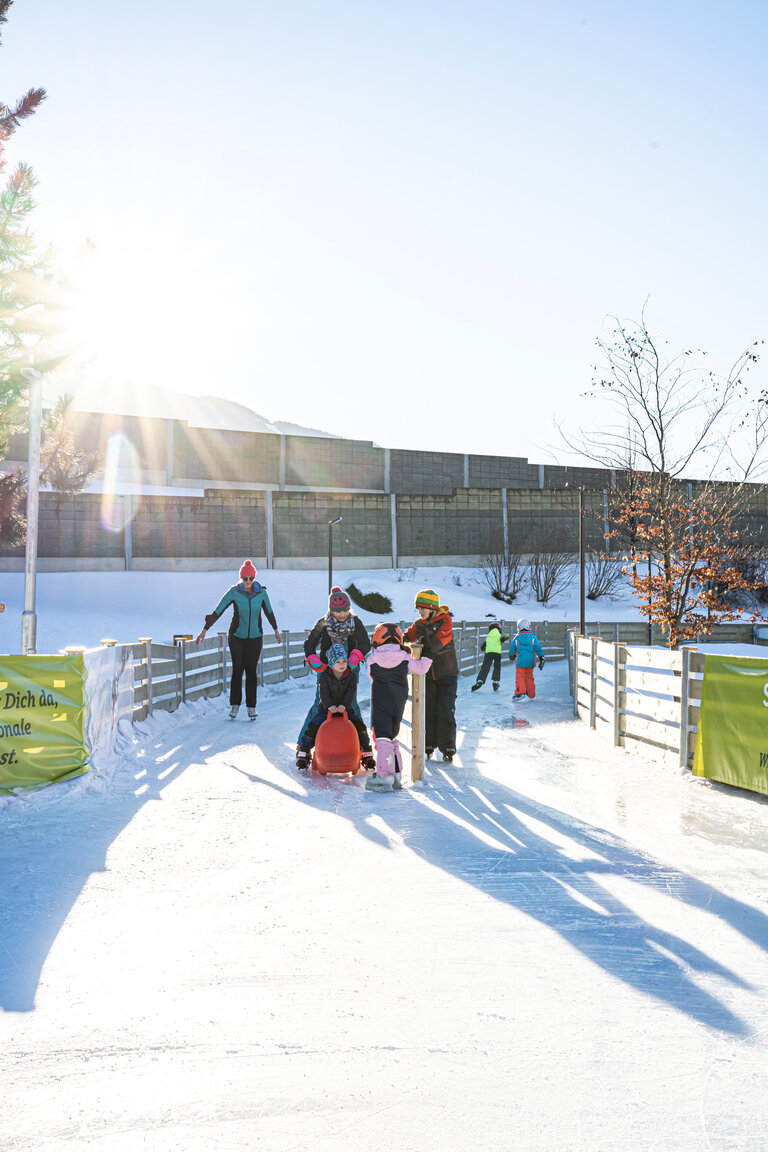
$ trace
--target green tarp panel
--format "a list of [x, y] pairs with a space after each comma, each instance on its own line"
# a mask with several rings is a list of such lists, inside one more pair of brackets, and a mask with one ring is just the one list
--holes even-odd
[[693, 768], [693, 774], [751, 790], [768, 794], [768, 660], [745, 657], [706, 654], [702, 696]]
[[86, 771], [89, 756], [84, 737], [85, 705], [85, 664], [82, 654], [67, 655], [0, 656], [0, 795], [18, 789], [32, 789], [80, 775]]

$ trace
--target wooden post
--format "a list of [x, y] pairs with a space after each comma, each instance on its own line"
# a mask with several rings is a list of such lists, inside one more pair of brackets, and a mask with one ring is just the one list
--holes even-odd
[[284, 669], [284, 678], [285, 680], [289, 679], [290, 673], [290, 634], [289, 629], [282, 633], [283, 639], [283, 647], [284, 655], [283, 659]]
[[591, 656], [590, 667], [590, 702], [589, 711], [591, 728], [596, 728], [596, 705], [597, 683], [597, 646], [600, 638], [596, 636], [591, 638], [590, 645]]
[[[425, 758], [425, 717], [424, 704], [423, 675], [411, 675], [411, 782], [422, 781]], [[411, 653], [415, 659], [419, 659], [422, 651], [422, 645], [418, 643], [411, 643]]]
[[625, 660], [625, 650], [623, 645], [617, 642], [613, 644], [614, 652], [613, 682], [614, 694], [613, 731], [613, 746], [618, 747], [621, 743], [621, 701], [623, 686], [623, 667]]
[[226, 655], [227, 639], [227, 633], [223, 632], [219, 632], [220, 657], [221, 679], [221, 694], [225, 693], [226, 689], [227, 659]]
[[185, 636], [178, 641], [179, 679], [180, 677], [179, 700], [180, 703], [186, 703], [186, 646], [188, 641]]
[[178, 689], [178, 703], [186, 702], [186, 643], [194, 638], [191, 634], [173, 634], [173, 643], [177, 650], [177, 657], [178, 671], [177, 675]]
[[690, 703], [690, 684], [691, 654], [697, 650], [694, 646], [681, 647], [681, 698], [679, 763], [681, 767], [688, 768], [688, 763], [689, 707]]
[[573, 704], [574, 716], [578, 719], [578, 670], [580, 650], [580, 642], [583, 638], [579, 632], [571, 632], [571, 638], [572, 650], [573, 654], [572, 658], [573, 678]]
[[144, 643], [146, 652], [145, 656], [146, 672], [146, 695], [147, 715], [152, 715], [153, 711], [152, 680], [152, 667], [151, 638], [145, 637], [139, 637], [139, 643]]

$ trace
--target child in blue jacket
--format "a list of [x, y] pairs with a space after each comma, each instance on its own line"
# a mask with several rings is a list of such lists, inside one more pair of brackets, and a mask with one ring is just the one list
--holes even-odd
[[530, 630], [530, 621], [522, 618], [518, 623], [518, 631], [511, 641], [509, 653], [509, 657], [516, 665], [515, 693], [512, 700], [518, 701], [526, 697], [533, 699], [535, 695], [535, 687], [533, 669], [537, 661], [539, 669], [543, 669], [544, 663], [543, 650], [538, 639]]

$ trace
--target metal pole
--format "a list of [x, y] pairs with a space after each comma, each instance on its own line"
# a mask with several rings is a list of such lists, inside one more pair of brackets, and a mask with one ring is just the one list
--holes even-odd
[[342, 521], [343, 517], [340, 516], [328, 522], [328, 589], [329, 594], [333, 585], [332, 569], [333, 567], [332, 537], [332, 530], [334, 525]]
[[39, 510], [40, 446], [42, 400], [42, 374], [32, 367], [27, 367], [21, 370], [29, 382], [28, 410], [29, 416], [28, 448], [27, 509], [25, 564], [24, 607], [21, 624], [21, 655], [36, 654], [36, 584]]
[[648, 642], [649, 646], [653, 646], [653, 624], [651, 615], [652, 599], [652, 587], [651, 583], [652, 573], [652, 557], [650, 549], [647, 554], [649, 587], [648, 602], [649, 615], [648, 618]]
[[579, 597], [580, 607], [579, 630], [581, 635], [585, 635], [585, 567], [584, 544], [583, 522], [584, 500], [584, 491], [580, 487], [578, 504], [579, 512], [579, 534], [578, 538], [579, 556]]

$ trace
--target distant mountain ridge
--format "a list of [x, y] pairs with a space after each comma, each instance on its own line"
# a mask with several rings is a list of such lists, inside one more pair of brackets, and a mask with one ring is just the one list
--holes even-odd
[[82, 411], [151, 416], [157, 418], [184, 420], [194, 427], [296, 435], [330, 438], [338, 438], [335, 434], [282, 421], [270, 421], [243, 404], [215, 396], [194, 396], [148, 384], [140, 384], [117, 378], [84, 379], [61, 376], [57, 378], [47, 377], [44, 393], [44, 404], [52, 407], [63, 392], [71, 392], [75, 398], [75, 409]]

